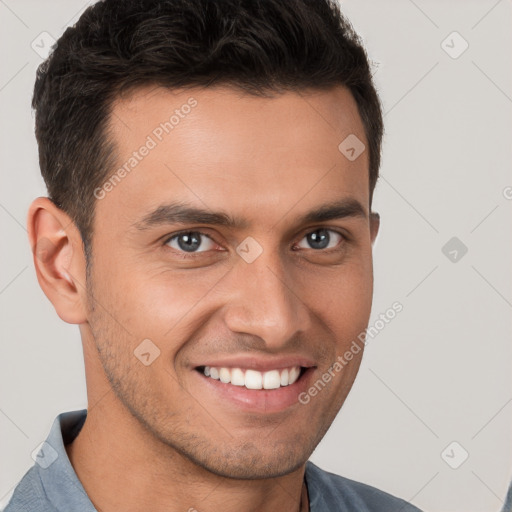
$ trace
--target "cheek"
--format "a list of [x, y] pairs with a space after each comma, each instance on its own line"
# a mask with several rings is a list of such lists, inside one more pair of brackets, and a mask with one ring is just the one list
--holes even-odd
[[122, 265], [120, 261], [114, 268], [103, 268], [94, 276], [98, 281], [95, 292], [98, 300], [110, 314], [112, 320], [121, 325], [137, 339], [149, 338], [162, 343], [162, 350], [173, 339], [177, 339], [176, 334], [202, 310], [201, 305], [209, 301], [209, 294], [214, 291], [215, 286], [228, 270], [226, 267], [212, 267], [199, 271], [186, 272], [173, 269], [169, 270], [163, 266], [148, 268], [135, 263]]
[[373, 291], [373, 275], [371, 258], [363, 257], [337, 269], [330, 273], [316, 279], [314, 288], [303, 288], [303, 293], [309, 297], [308, 302], [323, 321], [336, 335], [337, 339], [341, 340], [345, 343], [357, 337], [367, 326], [371, 311]]
[[[167, 347], [170, 339], [178, 339], [178, 333], [188, 335], [182, 330], [199, 315], [204, 315], [206, 305], [215, 303], [216, 285], [222, 287], [229, 278], [230, 267], [226, 265], [214, 265], [200, 269], [182, 270], [170, 269], [161, 264], [146, 266], [142, 265], [140, 260], [123, 259], [122, 254], [115, 257], [111, 251], [102, 258], [97, 258], [93, 271], [95, 286], [95, 297], [110, 316], [112, 321], [119, 324], [137, 340], [146, 338], [160, 340]], [[338, 267], [325, 268], [303, 267], [290, 267], [290, 283], [294, 293], [336, 333], [352, 334], [365, 328], [370, 314], [373, 289], [371, 247], [362, 247]]]

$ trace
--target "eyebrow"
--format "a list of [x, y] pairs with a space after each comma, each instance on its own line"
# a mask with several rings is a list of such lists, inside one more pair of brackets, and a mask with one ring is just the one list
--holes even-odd
[[[185, 203], [170, 203], [159, 206], [131, 226], [142, 231], [164, 225], [177, 224], [204, 224], [216, 226], [222, 226], [234, 229], [243, 229], [248, 227], [251, 223], [246, 219], [239, 217], [234, 217], [223, 211], [214, 212], [191, 206]], [[328, 221], [336, 219], [361, 217], [366, 219], [368, 215], [360, 202], [352, 198], [348, 198], [325, 204], [308, 212], [296, 219], [296, 223], [303, 224]]]

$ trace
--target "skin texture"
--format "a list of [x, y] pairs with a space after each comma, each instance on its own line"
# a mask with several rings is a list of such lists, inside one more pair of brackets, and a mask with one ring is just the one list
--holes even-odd
[[[158, 126], [192, 98], [198, 102], [144, 158], [96, 203], [91, 266], [88, 277], [79, 234], [69, 217], [46, 198], [37, 198], [30, 207], [28, 225], [38, 280], [62, 320], [79, 325], [83, 344], [88, 394], [88, 417], [77, 439], [67, 448], [70, 459], [93, 504], [101, 511], [200, 511], [299, 511], [306, 460], [327, 431], [347, 396], [359, 368], [362, 351], [306, 406], [298, 402], [282, 411], [270, 413], [244, 411], [208, 390], [194, 367], [220, 356], [252, 355], [264, 357], [300, 355], [314, 362], [313, 382], [320, 378], [368, 325], [373, 289], [372, 244], [378, 230], [378, 217], [369, 213], [368, 151], [350, 162], [337, 147], [351, 133], [368, 145], [354, 99], [345, 88], [284, 94], [269, 98], [253, 97], [225, 87], [173, 91], [148, 86], [130, 92], [114, 103], [109, 136], [116, 142], [118, 166], [122, 166]], [[210, 211], [222, 211], [247, 223], [238, 228], [197, 223], [159, 225], [142, 231], [134, 226], [150, 211], [173, 200]], [[343, 198], [359, 201], [365, 214], [309, 224], [297, 223], [302, 214]], [[182, 230], [203, 232], [200, 252], [188, 253], [166, 240]], [[264, 251], [250, 265], [237, 254], [236, 248], [250, 235]], [[161, 352], [149, 366], [143, 365], [133, 352], [148, 338]], [[305, 236], [322, 228], [330, 230], [330, 249], [314, 249]]]

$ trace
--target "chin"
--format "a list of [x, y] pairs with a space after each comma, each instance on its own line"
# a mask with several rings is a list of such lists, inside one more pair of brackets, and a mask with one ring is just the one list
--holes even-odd
[[[215, 448], [211, 445], [205, 449], [198, 449], [197, 444], [193, 449], [192, 446], [178, 448], [174, 444], [174, 449], [178, 449], [181, 455], [197, 466], [209, 472], [219, 476], [232, 479], [247, 480], [267, 479], [279, 477], [292, 473], [302, 467], [308, 459], [310, 454], [304, 452], [305, 443], [285, 443], [279, 448], [269, 443], [265, 444], [265, 439], [261, 439], [261, 447], [254, 443], [247, 443], [237, 446], [224, 446], [220, 448]], [[298, 446], [302, 446], [302, 450], [297, 450]]]
[[232, 479], [247, 480], [268, 479], [280, 477], [291, 473], [297, 470], [304, 465], [307, 459], [300, 458], [300, 460], [290, 460], [288, 454], [288, 461], [281, 458], [277, 461], [275, 456], [270, 458], [248, 459], [243, 460], [238, 457], [237, 459], [226, 460], [219, 464], [218, 463], [203, 465], [204, 469], [219, 476]]

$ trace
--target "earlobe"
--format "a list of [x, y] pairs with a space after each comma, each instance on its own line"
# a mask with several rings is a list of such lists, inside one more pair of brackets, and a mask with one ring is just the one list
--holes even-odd
[[370, 230], [371, 240], [372, 246], [374, 243], [376, 238], [379, 231], [380, 225], [380, 215], [376, 212], [371, 212], [370, 215]]
[[34, 264], [38, 281], [44, 293], [52, 303], [57, 313], [61, 319], [69, 323], [78, 324], [86, 322], [85, 291], [85, 265], [83, 252], [81, 248], [81, 238], [76, 227], [67, 214], [56, 206], [49, 198], [41, 197], [34, 200], [30, 206], [27, 221], [27, 226], [30, 245], [32, 249]]

